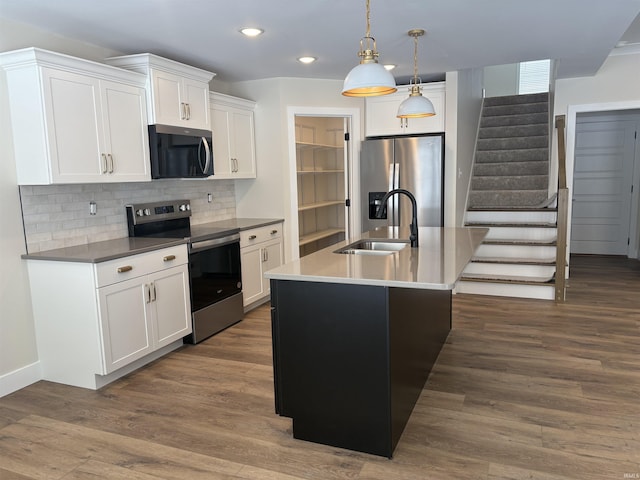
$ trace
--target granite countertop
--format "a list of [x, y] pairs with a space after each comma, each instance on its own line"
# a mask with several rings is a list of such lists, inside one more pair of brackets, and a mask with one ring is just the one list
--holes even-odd
[[271, 279], [320, 282], [444, 290], [451, 290], [488, 231], [484, 228], [449, 228], [427, 227], [419, 228], [419, 247], [413, 249], [408, 245], [400, 251], [382, 255], [356, 254], [338, 254], [333, 252], [360, 239], [373, 238], [381, 238], [408, 239], [408, 230], [384, 227], [334, 245], [266, 272], [265, 276]]
[[[32, 253], [23, 254], [22, 259], [91, 263], [98, 263], [178, 245], [185, 244], [188, 240], [173, 238], [127, 237], [116, 239]], [[204, 231], [209, 228], [216, 229], [228, 229], [230, 233], [251, 229], [282, 222], [282, 219], [240, 218], [225, 220], [194, 225], [194, 228]]]

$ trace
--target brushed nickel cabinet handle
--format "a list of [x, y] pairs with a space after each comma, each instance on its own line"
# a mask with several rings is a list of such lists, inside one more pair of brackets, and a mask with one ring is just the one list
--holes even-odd
[[126, 266], [118, 267], [117, 272], [120, 273], [124, 273], [132, 270], [133, 268], [132, 266], [128, 265]]
[[114, 162], [113, 157], [111, 153], [107, 154], [107, 156], [109, 163], [109, 172], [110, 174], [114, 173]]
[[106, 174], [108, 170], [108, 164], [106, 155], [103, 153], [101, 154], [102, 166], [102, 174]]
[[249, 238], [249, 240], [255, 240], [257, 237], [257, 235], [250, 235]]
[[168, 255], [163, 257], [163, 261], [166, 262], [171, 261], [176, 259], [176, 256], [174, 255]]

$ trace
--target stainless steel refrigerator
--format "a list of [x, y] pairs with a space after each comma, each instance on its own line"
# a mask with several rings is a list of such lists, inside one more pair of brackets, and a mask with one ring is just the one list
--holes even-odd
[[411, 192], [416, 198], [418, 210], [418, 226], [443, 226], [443, 208], [444, 193], [443, 184], [444, 148], [444, 134], [437, 134], [424, 136], [368, 139], [362, 143], [360, 162], [360, 183], [362, 214], [362, 232], [385, 226], [397, 226], [408, 227], [411, 222], [411, 203], [405, 195], [395, 195], [390, 198], [387, 204], [386, 218], [376, 219], [375, 214], [385, 193], [396, 188], [402, 188]]

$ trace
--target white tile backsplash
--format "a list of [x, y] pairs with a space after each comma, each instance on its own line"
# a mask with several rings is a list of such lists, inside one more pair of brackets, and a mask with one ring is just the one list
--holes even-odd
[[[236, 216], [234, 180], [162, 180], [158, 181], [135, 183], [26, 186], [20, 186], [26, 244], [29, 254], [52, 249], [124, 237], [128, 236], [126, 218], [124, 206], [129, 203], [138, 203], [180, 199], [190, 199], [192, 208], [192, 225], [233, 218]], [[97, 215], [89, 215], [89, 204], [93, 200], [97, 205]], [[213, 194], [213, 203], [207, 203], [207, 193]]]

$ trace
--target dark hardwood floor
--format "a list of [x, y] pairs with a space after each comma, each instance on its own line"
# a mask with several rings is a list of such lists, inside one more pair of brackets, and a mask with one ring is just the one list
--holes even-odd
[[454, 295], [454, 327], [391, 460], [292, 439], [290, 420], [274, 414], [269, 307], [256, 308], [240, 323], [198, 345], [185, 347], [96, 392], [42, 381], [0, 399], [0, 480], [52, 479], [266, 479], [270, 480], [323, 479], [421, 480], [426, 479], [640, 479], [640, 262], [617, 257], [574, 257], [571, 262], [571, 274], [566, 303], [467, 295]]

